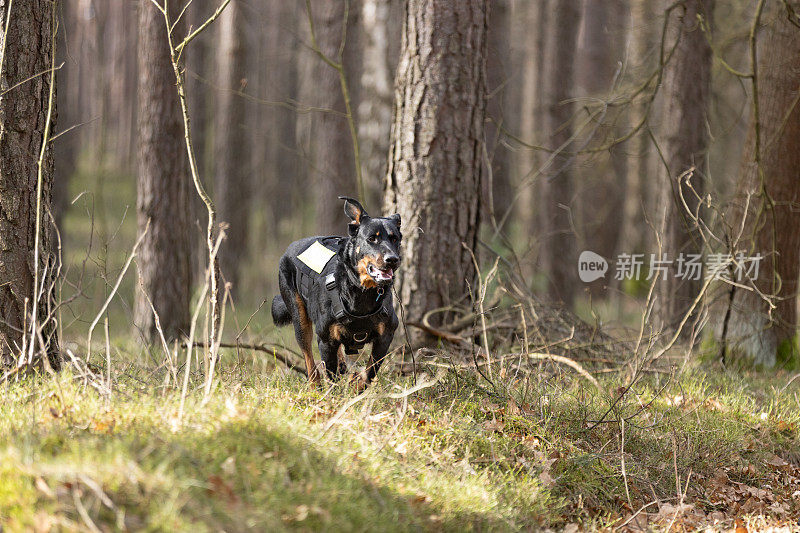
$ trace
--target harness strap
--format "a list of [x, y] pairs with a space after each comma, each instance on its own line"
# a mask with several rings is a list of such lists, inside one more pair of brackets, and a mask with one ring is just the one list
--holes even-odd
[[332, 310], [335, 317], [338, 321], [346, 324], [352, 321], [349, 315], [345, 310], [344, 305], [338, 292], [334, 273], [330, 273], [325, 280], [325, 287], [330, 296], [332, 304]]
[[339, 292], [334, 273], [326, 275], [325, 283], [325, 287], [331, 298], [334, 314], [337, 318], [346, 324], [358, 319], [367, 318], [378, 314], [383, 318], [390, 316], [385, 305], [385, 291], [380, 291], [376, 301], [382, 302], [375, 311], [362, 315], [356, 315], [347, 310], [344, 302]]
[[297, 270], [297, 290], [304, 298], [308, 298], [311, 289], [314, 281], [312, 277], [302, 270]]

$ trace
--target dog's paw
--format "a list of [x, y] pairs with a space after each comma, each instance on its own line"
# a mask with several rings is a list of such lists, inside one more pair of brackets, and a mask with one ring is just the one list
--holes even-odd
[[358, 393], [364, 392], [367, 388], [369, 384], [367, 378], [365, 369], [360, 372], [351, 374], [349, 379], [348, 384], [355, 387]]
[[322, 380], [320, 374], [319, 369], [315, 368], [308, 377], [308, 384], [321, 389], [322, 384]]

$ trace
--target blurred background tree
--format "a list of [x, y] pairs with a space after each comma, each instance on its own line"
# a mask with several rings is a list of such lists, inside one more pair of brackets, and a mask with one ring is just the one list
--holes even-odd
[[[183, 126], [170, 56], [163, 51], [168, 49], [163, 16], [152, 3], [142, 3], [139, 13], [137, 115], [137, 222], [139, 235], [145, 235], [139, 250], [138, 262], [141, 288], [135, 292], [134, 325], [148, 342], [158, 338], [153, 308], [160, 318], [161, 325], [168, 340], [188, 334], [190, 313], [189, 308], [192, 286], [190, 245], [191, 237], [188, 163], [183, 140]], [[180, 6], [173, 4], [170, 10], [170, 17], [177, 17]], [[175, 31], [182, 33], [185, 25], [178, 23]]]

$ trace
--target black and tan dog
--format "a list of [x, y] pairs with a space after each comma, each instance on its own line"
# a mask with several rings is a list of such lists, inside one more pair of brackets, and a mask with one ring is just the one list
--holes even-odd
[[398, 322], [392, 303], [391, 287], [400, 262], [401, 222], [398, 214], [383, 218], [370, 218], [358, 201], [345, 197], [339, 198], [345, 200], [344, 211], [350, 219], [348, 237], [311, 237], [292, 242], [280, 260], [279, 269], [280, 294], [272, 300], [272, 316], [275, 324], [281, 326], [293, 323], [297, 341], [305, 358], [309, 381], [320, 381], [312, 351], [313, 332], [317, 334], [319, 351], [329, 377], [334, 378], [348, 370], [341, 351], [351, 354], [358, 353], [368, 342], [372, 345], [370, 359], [360, 384], [365, 387], [373, 380], [391, 344]]

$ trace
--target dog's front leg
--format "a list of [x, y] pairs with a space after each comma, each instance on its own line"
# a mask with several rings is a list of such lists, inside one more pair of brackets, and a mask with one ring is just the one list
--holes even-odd
[[336, 379], [340, 373], [342, 373], [344, 361], [340, 360], [339, 353], [342, 345], [337, 341], [327, 342], [320, 340], [318, 343], [319, 351], [328, 376], [331, 380]]
[[366, 371], [364, 386], [368, 386], [375, 377], [388, 351], [392, 341], [392, 335], [384, 335], [379, 337], [372, 343], [370, 359]]

